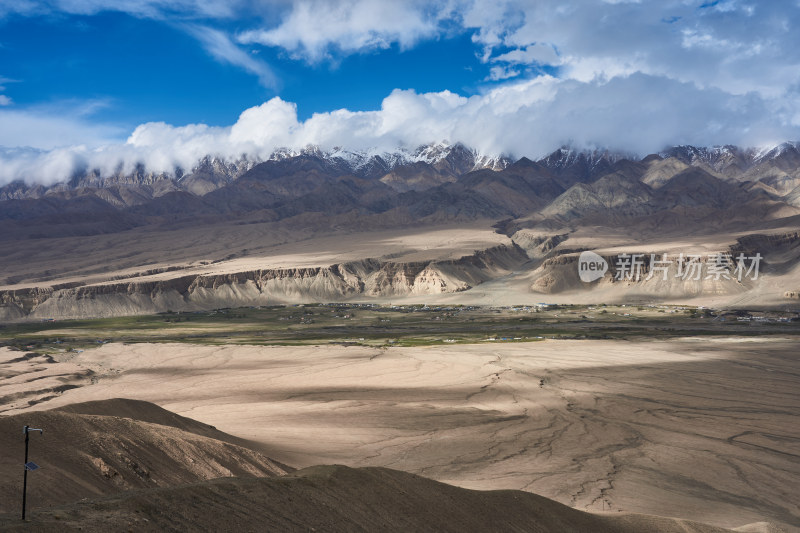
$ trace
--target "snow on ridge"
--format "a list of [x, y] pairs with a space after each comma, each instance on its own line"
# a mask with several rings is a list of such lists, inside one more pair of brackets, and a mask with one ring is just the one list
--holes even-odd
[[[505, 168], [518, 158], [511, 159], [502, 155], [482, 153], [461, 143], [451, 143], [444, 140], [412, 148], [400, 146], [394, 149], [374, 148], [363, 150], [350, 150], [339, 146], [326, 151], [318, 146], [310, 145], [304, 148], [278, 148], [266, 158], [243, 153], [236, 159], [210, 154], [197, 161], [191, 169], [174, 168], [172, 172], [153, 172], [139, 164], [132, 173], [124, 174], [121, 168], [111, 174], [101, 175], [99, 170], [86, 169], [64, 181], [44, 187], [67, 188], [84, 186], [101, 187], [114, 185], [147, 184], [158, 180], [169, 179], [180, 183], [193, 174], [208, 174], [217, 182], [233, 180], [263, 161], [280, 161], [301, 156], [317, 157], [327, 162], [340, 171], [362, 176], [379, 177], [401, 166], [417, 163], [436, 165], [444, 161], [444, 168], [459, 168], [458, 172], [486, 169], [497, 171]], [[658, 153], [663, 157], [677, 157], [693, 165], [705, 164], [721, 172], [733, 165], [743, 171], [754, 165], [779, 157], [788, 151], [800, 150], [800, 142], [795, 141], [762, 148], [741, 148], [730, 145], [699, 147], [688, 145], [675, 146]], [[586, 165], [592, 170], [604, 162], [614, 163], [622, 159], [639, 160], [638, 156], [601, 148], [582, 148], [570, 145], [564, 146], [537, 161], [551, 168], [562, 168], [577, 164]]]
[[753, 158], [756, 163], [769, 159], [775, 159], [790, 150], [795, 150], [800, 151], [800, 141], [787, 141], [774, 146], [764, 147], [756, 151]]
[[639, 158], [632, 154], [611, 151], [607, 149], [596, 148], [588, 149], [579, 149], [569, 145], [565, 145], [560, 148], [549, 155], [539, 160], [545, 162], [547, 166], [554, 168], [565, 168], [574, 165], [579, 159], [584, 158], [588, 164], [590, 168], [594, 169], [599, 164], [604, 161], [615, 163], [623, 159], [638, 160]]
[[768, 145], [757, 148], [743, 148], [732, 145], [718, 145], [707, 147], [697, 147], [689, 145], [678, 145], [665, 150], [659, 153], [662, 157], [681, 156], [687, 159], [691, 164], [704, 163], [719, 170], [732, 160], [738, 160], [746, 166], [757, 164], [767, 160], [776, 158], [790, 150], [800, 150], [800, 142], [794, 141], [788, 141], [775, 145]]
[[383, 150], [376, 148], [364, 150], [349, 150], [342, 147], [336, 147], [326, 152], [315, 146], [309, 146], [300, 150], [284, 148], [276, 150], [267, 160], [281, 160], [302, 155], [314, 156], [329, 161], [337, 161], [344, 162], [352, 171], [359, 171], [373, 164], [382, 164], [389, 171], [398, 166], [416, 163], [424, 163], [433, 165], [445, 159], [456, 150], [462, 150], [473, 159], [473, 170], [488, 168], [496, 171], [507, 167], [510, 163], [509, 159], [503, 156], [484, 154], [458, 143], [452, 144], [446, 141], [441, 141], [426, 145], [422, 145], [414, 149], [399, 147], [393, 150]]

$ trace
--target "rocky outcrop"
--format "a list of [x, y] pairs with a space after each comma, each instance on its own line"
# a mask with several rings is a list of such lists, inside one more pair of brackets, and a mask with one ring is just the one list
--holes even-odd
[[154, 313], [168, 311], [196, 311], [228, 307], [290, 303], [343, 301], [351, 299], [405, 296], [457, 292], [509, 273], [528, 260], [524, 250], [514, 244], [503, 245], [451, 260], [420, 262], [391, 262], [369, 259], [320, 267], [264, 269], [226, 274], [202, 275], [185, 275], [167, 279], [118, 282], [80, 286], [60, 286], [0, 291], [0, 320], [7, 321], [30, 319], [104, 317]]
[[[685, 257], [672, 253], [664, 260], [662, 253], [654, 250], [640, 250], [627, 252], [636, 255], [638, 266], [632, 268], [630, 259], [625, 266], [618, 255], [602, 255], [607, 264], [607, 270], [601, 278], [592, 282], [581, 282], [579, 275], [579, 250], [561, 250], [555, 255], [545, 259], [532, 274], [531, 291], [544, 294], [553, 294], [572, 291], [589, 291], [615, 285], [621, 298], [644, 295], [656, 300], [703, 296], [727, 296], [740, 294], [752, 288], [757, 277], [753, 272], [745, 272], [750, 266], [753, 257], [761, 248], [755, 247], [756, 242], [771, 243], [769, 258], [781, 257], [774, 252], [783, 249], [784, 255], [795, 246], [792, 234], [769, 236], [760, 236], [756, 239], [741, 238], [735, 244], [719, 252], [725, 254], [728, 263], [721, 263], [714, 253], [698, 253], [696, 258]], [[766, 261], [763, 253], [758, 262], [760, 276], [767, 272], [774, 275], [777, 264]], [[738, 253], [745, 253], [744, 268], [741, 273], [735, 272]], [[791, 256], [796, 260], [796, 253]]]

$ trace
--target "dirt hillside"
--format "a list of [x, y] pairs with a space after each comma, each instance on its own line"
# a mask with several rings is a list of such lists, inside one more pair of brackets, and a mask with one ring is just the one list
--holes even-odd
[[[164, 487], [228, 476], [255, 477], [282, 475], [286, 470], [257, 451], [232, 443], [233, 438], [204, 425], [175, 415], [165, 417], [157, 406], [143, 402], [112, 400], [108, 402], [94, 402], [73, 408], [134, 415], [137, 410], [156, 423], [117, 416], [81, 414], [55, 410], [0, 417], [0, 480], [0, 513], [18, 512], [22, 485], [24, 450], [23, 425], [44, 429], [44, 434], [31, 433], [29, 458], [42, 468], [28, 474], [28, 500], [31, 508], [41, 508], [137, 489]], [[179, 429], [175, 424], [183, 425], [185, 429]], [[173, 422], [169, 426], [159, 422]]]
[[83, 502], [56, 509], [39, 510], [27, 525], [8, 517], [0, 518], [0, 528], [10, 531], [124, 531], [316, 531], [342, 532], [369, 531], [397, 531], [438, 532], [493, 531], [539, 533], [642, 533], [722, 533], [730, 530], [677, 519], [620, 513], [594, 514], [582, 512], [534, 494], [517, 491], [474, 491], [451, 486], [408, 473], [382, 468], [352, 468], [341, 466], [316, 466], [299, 471], [290, 476], [255, 479], [222, 479], [170, 488], [139, 490], [100, 500]]

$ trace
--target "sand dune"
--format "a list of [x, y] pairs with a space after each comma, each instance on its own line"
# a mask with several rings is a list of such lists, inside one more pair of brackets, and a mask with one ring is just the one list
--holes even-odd
[[[414, 348], [192, 346], [176, 344], [106, 345], [71, 357], [63, 363], [94, 372], [93, 379], [74, 382], [79, 386], [29, 408], [27, 396], [5, 405], [9, 413], [122, 396], [146, 400], [261, 444], [267, 456], [297, 467], [328, 463], [395, 468], [465, 487], [481, 489], [524, 489], [582, 510], [612, 510], [681, 517], [731, 528], [764, 520], [798, 528], [800, 511], [791, 490], [800, 482], [797, 415], [800, 402], [795, 339], [686, 339], [662, 342], [572, 341]], [[32, 361], [11, 364], [17, 373]]]

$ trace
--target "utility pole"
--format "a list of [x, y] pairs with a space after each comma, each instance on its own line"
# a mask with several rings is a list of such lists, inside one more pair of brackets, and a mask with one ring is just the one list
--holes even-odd
[[29, 437], [29, 433], [32, 431], [38, 431], [43, 434], [43, 429], [37, 429], [26, 425], [24, 426], [25, 444], [25, 454], [24, 473], [23, 484], [22, 507], [22, 520], [25, 520], [26, 514], [26, 501], [27, 479], [28, 470], [35, 470], [39, 468], [35, 463], [28, 461]]

